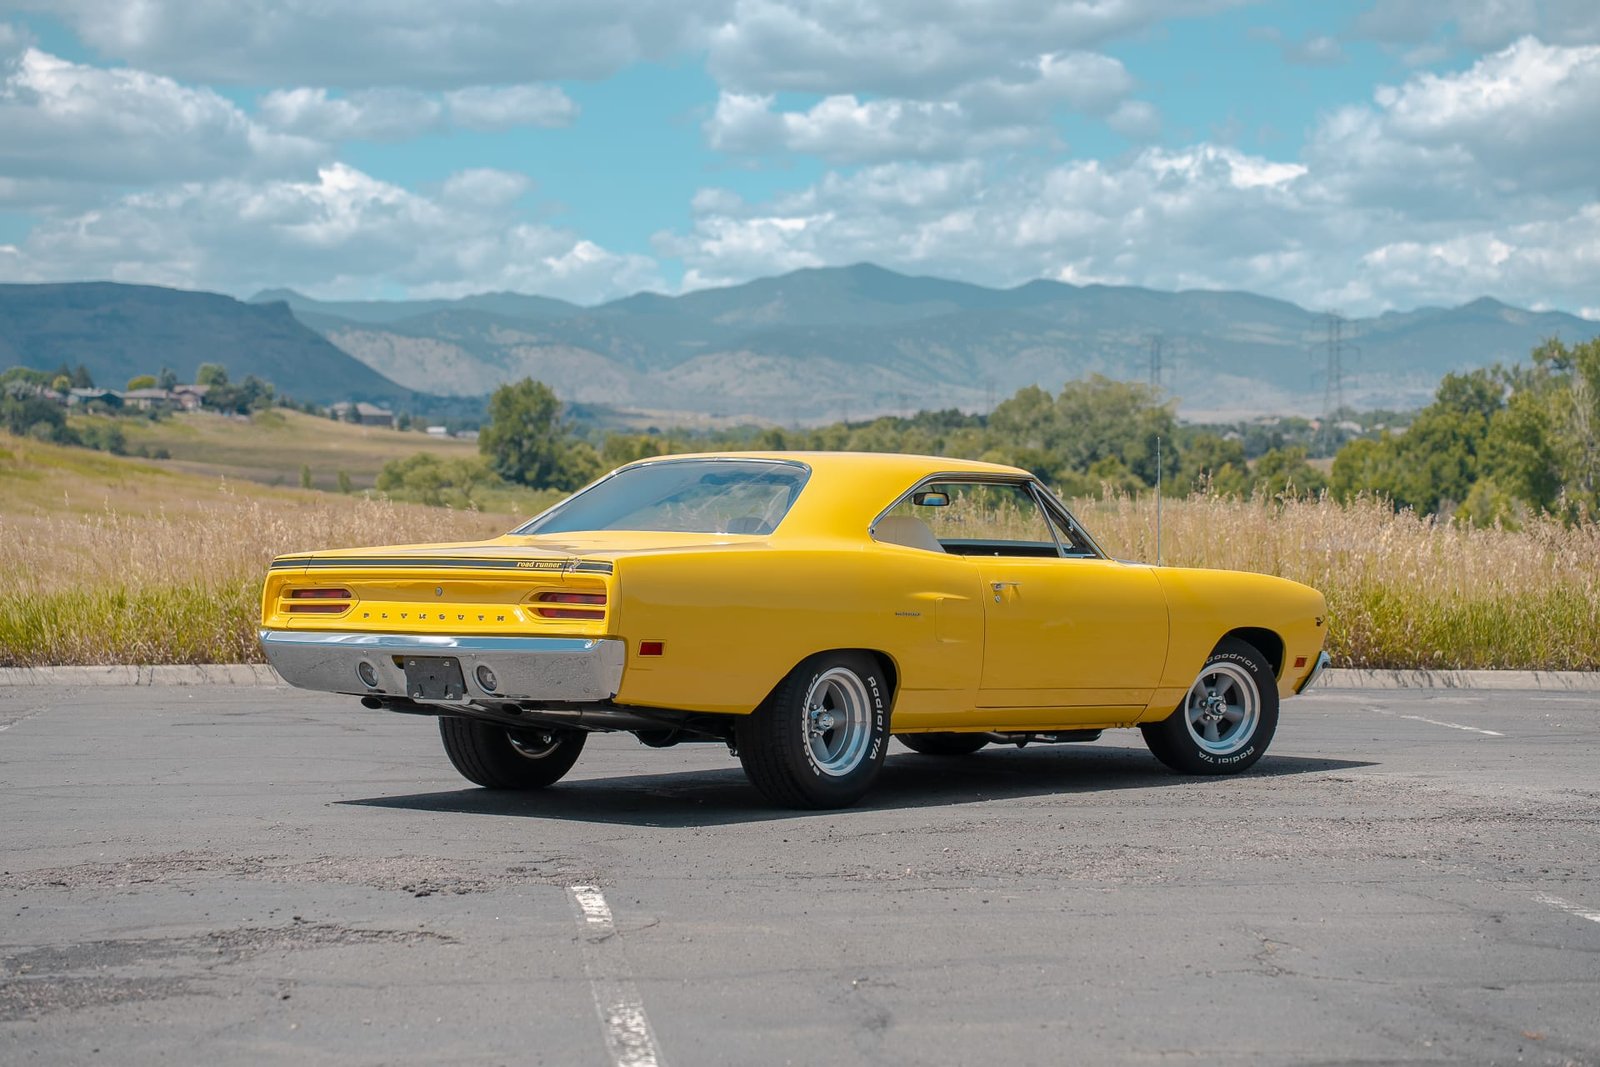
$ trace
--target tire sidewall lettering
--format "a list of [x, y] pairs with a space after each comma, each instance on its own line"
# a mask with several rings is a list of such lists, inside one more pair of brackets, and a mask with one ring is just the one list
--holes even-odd
[[[859, 764], [843, 777], [847, 779], [876, 766], [886, 749], [887, 734], [887, 708], [882, 696], [882, 685], [875, 673], [863, 676], [858, 676], [867, 690], [872, 707], [872, 735], [867, 750]], [[800, 747], [807, 768], [817, 780], [838, 781], [840, 776], [826, 775], [816, 760], [807, 736], [807, 722], [808, 710], [805, 698], [815, 687], [823, 672], [814, 671], [801, 694], [798, 720]]]

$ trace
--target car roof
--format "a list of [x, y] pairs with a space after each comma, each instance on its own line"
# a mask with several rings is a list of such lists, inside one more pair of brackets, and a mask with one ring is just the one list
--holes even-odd
[[785, 538], [811, 536], [867, 537], [869, 524], [899, 496], [923, 479], [940, 474], [972, 474], [1013, 478], [1032, 478], [1028, 471], [1000, 464], [954, 458], [893, 453], [801, 451], [767, 451], [676, 454], [645, 459], [639, 463], [656, 463], [689, 460], [725, 460], [736, 459], [799, 463], [811, 469], [812, 477], [774, 536]]

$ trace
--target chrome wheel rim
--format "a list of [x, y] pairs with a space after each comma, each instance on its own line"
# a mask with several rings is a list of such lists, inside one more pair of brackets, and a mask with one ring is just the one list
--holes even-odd
[[514, 752], [521, 757], [532, 760], [538, 760], [548, 757], [560, 747], [561, 739], [553, 733], [529, 730], [515, 733], [508, 731], [506, 735]]
[[1184, 706], [1185, 720], [1191, 737], [1204, 752], [1217, 756], [1232, 755], [1249, 744], [1260, 720], [1260, 699], [1254, 678], [1240, 666], [1220, 661], [1204, 668], [1187, 695]]
[[872, 720], [869, 695], [861, 678], [850, 669], [835, 667], [816, 676], [805, 695], [803, 729], [810, 759], [823, 774], [834, 777], [846, 775], [858, 767], [866, 754], [871, 736]]

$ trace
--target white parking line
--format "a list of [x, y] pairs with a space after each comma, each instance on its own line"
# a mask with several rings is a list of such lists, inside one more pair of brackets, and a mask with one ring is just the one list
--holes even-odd
[[0, 724], [0, 732], [3, 732], [39, 714], [46, 709], [42, 708], [37, 708], [11, 721]]
[[661, 1067], [664, 1061], [624, 958], [611, 911], [600, 888], [595, 886], [579, 885], [569, 887], [569, 894], [584, 924], [582, 945], [585, 969], [604, 1033], [606, 1046], [615, 1067]]
[[1401, 714], [1381, 708], [1368, 706], [1367, 710], [1380, 714], [1473, 733], [1494, 737], [1505, 737], [1504, 733], [1474, 727], [1457, 723], [1433, 719], [1421, 716]]
[[1591, 911], [1564, 899], [1547, 893], [1539, 893], [1534, 895], [1533, 899], [1538, 902], [1558, 909], [1574, 916], [1594, 922], [1600, 923], [1600, 911]]

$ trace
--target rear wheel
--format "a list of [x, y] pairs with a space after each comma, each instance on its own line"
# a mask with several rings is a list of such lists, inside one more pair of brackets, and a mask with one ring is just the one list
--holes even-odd
[[1164, 721], [1140, 726], [1148, 747], [1159, 760], [1177, 771], [1194, 774], [1225, 774], [1241, 772], [1255, 763], [1265, 752], [1276, 730], [1279, 708], [1279, 696], [1270, 662], [1251, 644], [1232, 638], [1222, 641], [1209, 656], [1179, 708]]
[[582, 731], [553, 729], [511, 729], [491, 723], [460, 717], [440, 717], [439, 728], [445, 750], [452, 764], [468, 780], [489, 789], [528, 790], [543, 788], [560, 780], [573, 766], [581, 753], [587, 734]]
[[897, 740], [915, 753], [938, 756], [961, 756], [975, 753], [990, 742], [981, 734], [967, 733], [937, 732], [929, 733], [895, 735]]
[[739, 757], [748, 779], [772, 802], [794, 808], [834, 808], [852, 805], [864, 795], [881, 769], [888, 745], [889, 689], [876, 660], [862, 653], [824, 653], [809, 658], [796, 667], [753, 714], [742, 719], [735, 730]]

